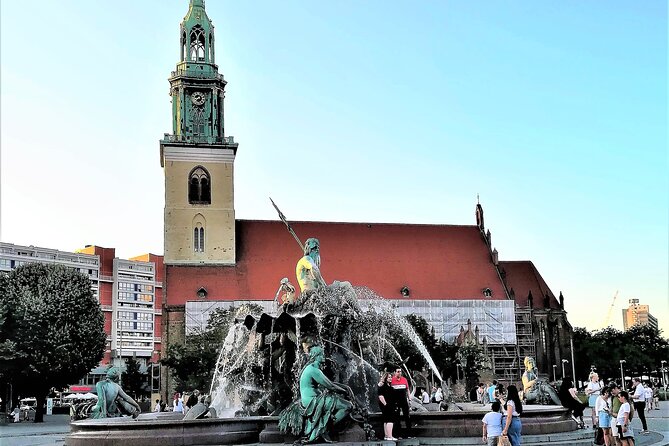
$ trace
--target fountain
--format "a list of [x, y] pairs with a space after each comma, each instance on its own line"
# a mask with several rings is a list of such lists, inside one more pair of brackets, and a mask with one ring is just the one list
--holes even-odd
[[[202, 415], [209, 412], [218, 416], [202, 419], [169, 413], [142, 414], [135, 420], [124, 418], [72, 422], [72, 431], [65, 442], [70, 446], [93, 444], [100, 446], [116, 444], [120, 436], [125, 446], [144, 445], [162, 445], [278, 443], [303, 437], [307, 440], [328, 439], [330, 434], [340, 441], [362, 442], [374, 439], [374, 431], [381, 432], [376, 390], [380, 370], [388, 363], [403, 364], [387, 333], [391, 330], [398, 331], [418, 349], [436, 377], [441, 381], [441, 376], [427, 350], [409, 323], [397, 313], [389, 303], [366, 288], [353, 287], [350, 283], [336, 281], [328, 286], [320, 273], [320, 243], [311, 237], [303, 246], [283, 217], [282, 219], [302, 248], [304, 255], [297, 263], [296, 274], [301, 293], [295, 298], [295, 287], [286, 279], [281, 280], [276, 300], [276, 311], [259, 314], [239, 312], [221, 348], [210, 391], [211, 403], [201, 409]], [[479, 437], [482, 409], [470, 410], [460, 411], [416, 412], [411, 418], [419, 424], [414, 433], [420, 437]], [[563, 407], [530, 408], [524, 412], [523, 434], [546, 434], [571, 431], [576, 427]], [[329, 384], [317, 409], [305, 398], [304, 387], [314, 373], [321, 373]], [[332, 419], [348, 422], [349, 427], [324, 427]], [[321, 407], [329, 407], [330, 415], [323, 417]], [[345, 397], [330, 395], [326, 392], [344, 393]], [[577, 445], [580, 439], [570, 438]]]

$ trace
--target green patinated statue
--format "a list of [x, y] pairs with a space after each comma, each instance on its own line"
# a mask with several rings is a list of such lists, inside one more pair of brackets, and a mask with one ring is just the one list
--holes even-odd
[[[284, 432], [290, 431], [295, 435], [302, 436], [302, 442], [312, 443], [321, 438], [327, 442], [331, 441], [329, 435], [331, 428], [341, 422], [353, 411], [355, 399], [350, 388], [344, 385], [330, 381], [321, 370], [325, 357], [322, 347], [314, 346], [309, 350], [309, 361], [301, 373], [299, 383], [300, 397], [281, 413], [279, 419], [279, 428]], [[348, 395], [348, 400], [341, 395]]]
[[534, 358], [530, 357], [525, 357], [524, 361], [525, 369], [526, 369], [522, 376], [523, 390], [524, 398], [527, 403], [544, 404], [549, 404], [562, 405], [556, 392], [550, 384], [539, 378]]
[[91, 411], [90, 418], [96, 418], [119, 417], [123, 415], [131, 415], [134, 419], [138, 416], [141, 410], [137, 402], [136, 402], [124, 392], [118, 382], [120, 378], [120, 371], [116, 368], [112, 367], [107, 372], [106, 379], [99, 381], [96, 385], [96, 389], [98, 397], [97, 403]]

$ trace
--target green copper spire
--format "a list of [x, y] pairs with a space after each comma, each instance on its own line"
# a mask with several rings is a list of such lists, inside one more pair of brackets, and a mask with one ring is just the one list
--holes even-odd
[[211, 21], [206, 14], [204, 0], [191, 0], [188, 11], [181, 24], [181, 61], [215, 63], [214, 50], [214, 28]]
[[224, 135], [223, 111], [224, 107], [224, 91], [226, 83], [215, 64], [214, 40], [214, 27], [205, 10], [204, 0], [190, 0], [188, 11], [180, 25], [180, 59], [169, 79], [171, 87], [173, 123], [173, 132], [169, 139], [175, 141], [202, 144], [224, 144], [228, 142]]

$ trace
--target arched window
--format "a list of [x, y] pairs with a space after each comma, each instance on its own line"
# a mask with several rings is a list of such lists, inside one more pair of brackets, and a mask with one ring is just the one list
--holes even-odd
[[201, 223], [197, 222], [193, 230], [193, 248], [194, 252], [204, 252], [205, 246], [205, 233], [204, 228]]
[[193, 107], [192, 112], [192, 125], [193, 135], [205, 135], [205, 115], [203, 107]]
[[205, 61], [205, 35], [203, 30], [200, 25], [195, 25], [191, 31], [190, 36], [190, 46], [189, 55], [191, 61]]
[[186, 59], [185, 60], [187, 53], [187, 42], [185, 29], [182, 33], [181, 38], [181, 61], [185, 61]]
[[189, 173], [188, 192], [188, 198], [189, 204], [211, 204], [211, 182], [209, 173], [201, 166], [197, 166]]
[[209, 33], [209, 62], [214, 63], [215, 63], [214, 47], [214, 40], [213, 33]]
[[540, 339], [542, 347], [544, 351], [545, 352], [547, 348], [546, 341], [546, 329], [545, 325], [543, 321], [541, 321], [540, 334]]

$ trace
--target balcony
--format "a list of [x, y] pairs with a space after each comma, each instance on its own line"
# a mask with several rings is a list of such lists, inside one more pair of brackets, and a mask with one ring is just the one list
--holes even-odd
[[234, 136], [217, 136], [195, 135], [172, 135], [166, 133], [161, 143], [181, 143], [204, 144], [212, 144], [231, 145], [235, 144], [234, 140]]

